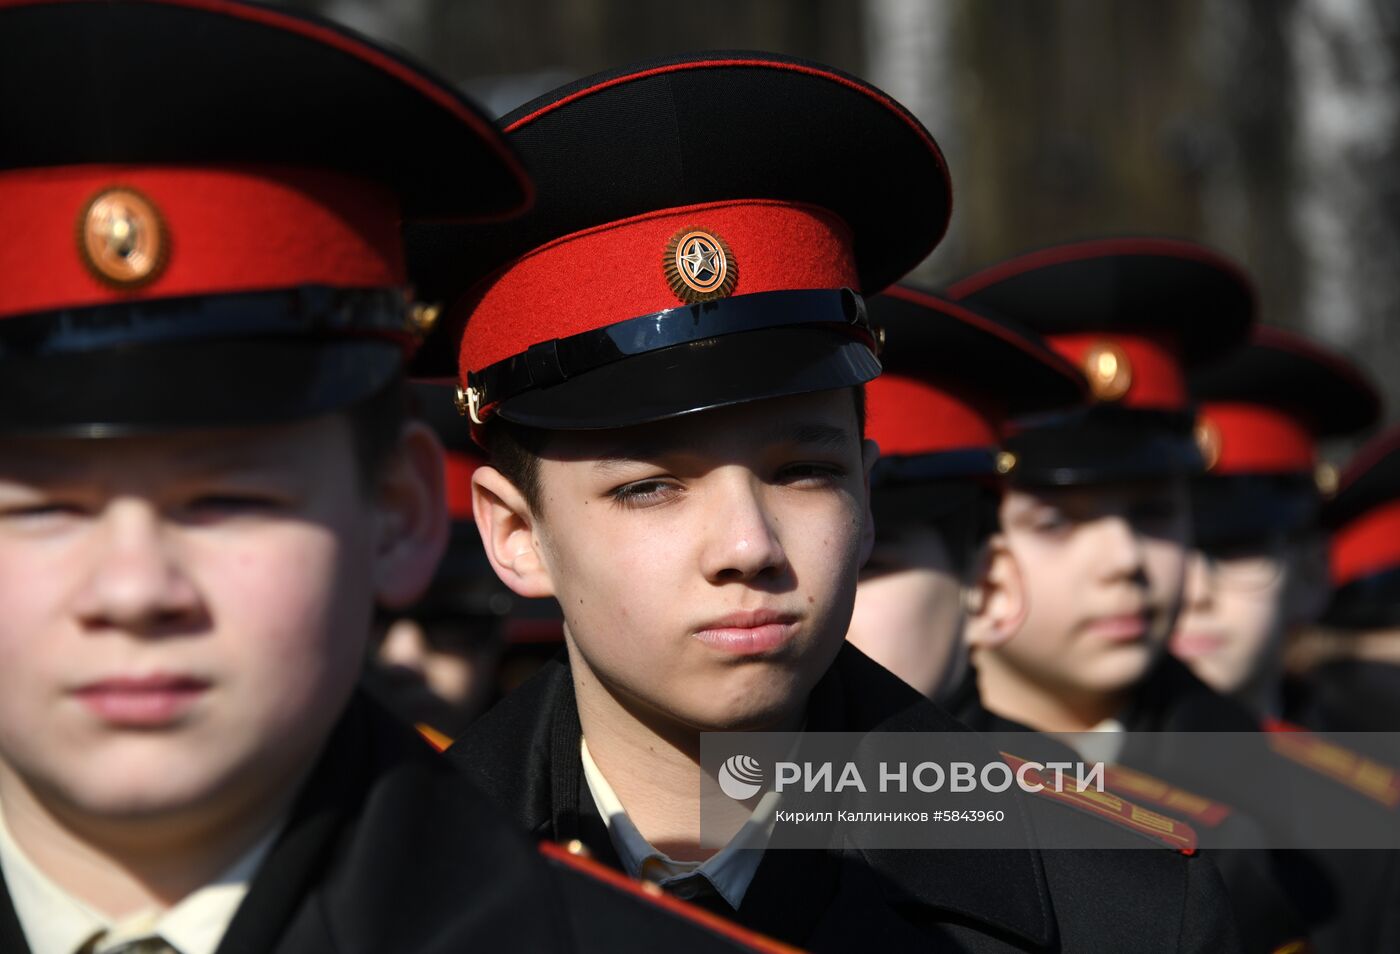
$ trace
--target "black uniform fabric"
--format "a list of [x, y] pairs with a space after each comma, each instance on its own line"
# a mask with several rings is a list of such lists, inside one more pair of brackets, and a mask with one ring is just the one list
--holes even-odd
[[[1400, 753], [1400, 740], [1389, 734], [1400, 733], [1400, 665], [1368, 660], [1339, 659], [1321, 663], [1285, 686], [1285, 717], [1300, 725], [1320, 732], [1385, 733], [1373, 740], [1374, 747], [1366, 750], [1393, 758]], [[1367, 740], [1353, 738], [1362, 748]]]
[[[703, 927], [685, 921], [576, 871], [551, 865], [481, 795], [413, 732], [366, 699], [357, 698], [343, 717], [296, 802], [290, 820], [259, 869], [216, 954], [412, 954], [508, 950], [552, 952], [675, 951], [711, 952], [746, 950]], [[0, 899], [0, 952], [19, 954], [29, 951], [7, 892]]]
[[[1028, 845], [1024, 849], [921, 851], [804, 850], [766, 852], [738, 911], [723, 912], [745, 926], [813, 951], [1229, 951], [1239, 949], [1219, 874], [1208, 862], [1164, 848], [1040, 851]], [[560, 656], [483, 718], [447, 753], [526, 829], [545, 838], [581, 838], [599, 858], [618, 865], [607, 831], [587, 789], [580, 758], [581, 733], [568, 663]], [[846, 646], [813, 692], [807, 715], [809, 730], [959, 732], [967, 729], [852, 647]], [[1046, 799], [1032, 798], [1029, 806], [1036, 825], [1101, 824], [1094, 819]]]
[[[1243, 949], [1248, 954], [1271, 954], [1306, 936], [1308, 930], [1285, 889], [1285, 882], [1264, 849], [1266, 836], [1256, 821], [1235, 809], [1216, 825], [1207, 827], [1192, 819], [1183, 819], [1195, 829], [1203, 855], [1217, 866], [1226, 885]], [[963, 680], [943, 701], [952, 714], [978, 732], [1027, 734], [1024, 756], [1043, 761], [1048, 759], [1075, 760], [1079, 757], [1064, 743], [988, 710], [981, 701], [975, 669], [970, 668]], [[1171, 815], [1171, 810], [1150, 804], [1152, 810]], [[1120, 793], [1132, 800], [1132, 793]]]
[[[1318, 953], [1400, 950], [1400, 895], [1396, 891], [1400, 852], [1347, 849], [1274, 852], [1275, 868], [1308, 928], [1311, 942]], [[1257, 719], [1247, 708], [1211, 690], [1175, 658], [1166, 654], [1137, 689], [1122, 722], [1129, 733], [1168, 732], [1259, 731]], [[1224, 778], [1195, 771], [1188, 758], [1163, 758], [1160, 752], [1147, 757], [1130, 743], [1121, 755], [1121, 762], [1228, 804], [1247, 804], [1266, 831], [1283, 837], [1310, 820], [1291, 817], [1292, 800], [1282, 797], [1262, 802], [1250, 779]], [[1289, 789], [1308, 792], [1302, 803], [1316, 805], [1323, 797], [1351, 816], [1371, 819], [1376, 826], [1394, 826], [1395, 816], [1352, 790], [1280, 757]]]

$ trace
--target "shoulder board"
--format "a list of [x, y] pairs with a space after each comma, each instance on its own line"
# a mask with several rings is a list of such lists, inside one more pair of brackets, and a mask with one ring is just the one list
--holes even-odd
[[429, 725], [421, 722], [413, 726], [423, 738], [438, 752], [443, 752], [452, 745], [453, 739]]
[[706, 929], [748, 949], [765, 954], [801, 954], [799, 949], [748, 929], [669, 894], [653, 882], [638, 881], [589, 857], [587, 848], [576, 840], [563, 845], [548, 841], [538, 842], [539, 850], [546, 858], [613, 887], [644, 902], [663, 909], [669, 913]]
[[1357, 792], [1389, 809], [1400, 807], [1400, 772], [1301, 727], [1271, 719], [1264, 723], [1273, 752]]
[[[1035, 769], [1025, 770], [1024, 776], [1028, 781], [1046, 786], [1037, 791], [1028, 791], [1030, 795], [1044, 797], [1105, 820], [1122, 828], [1136, 832], [1188, 856], [1196, 852], [1198, 841], [1196, 830], [1184, 822], [1152, 811], [1107, 791], [1101, 792], [1092, 789], [1081, 792], [1061, 790], [1054, 790]], [[1018, 775], [1028, 762], [1003, 751], [1002, 756]]]
[[1108, 789], [1189, 819], [1192, 823], [1211, 828], [1218, 826], [1234, 812], [1231, 807], [1169, 784], [1153, 776], [1118, 765], [1106, 766], [1105, 783]]

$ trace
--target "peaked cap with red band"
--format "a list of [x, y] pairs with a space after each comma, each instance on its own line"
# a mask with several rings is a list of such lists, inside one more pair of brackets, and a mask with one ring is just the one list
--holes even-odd
[[1197, 480], [1193, 493], [1197, 542], [1244, 543], [1275, 533], [1293, 533], [1314, 522], [1319, 505], [1317, 442], [1321, 440], [1355, 434], [1374, 425], [1381, 417], [1381, 398], [1360, 367], [1297, 334], [1262, 326], [1256, 329], [1248, 345], [1190, 375], [1190, 391], [1198, 403], [1197, 441], [1205, 458], [1206, 474]]
[[1254, 294], [1249, 280], [1232, 262], [1203, 246], [1175, 239], [1123, 238], [1072, 243], [1027, 254], [990, 267], [948, 287], [948, 297], [1009, 317], [1044, 335], [1052, 347], [1084, 372], [1093, 400], [1089, 406], [1069, 413], [1028, 418], [1016, 423], [1006, 443], [1016, 458], [1013, 480], [1028, 485], [1065, 485], [1198, 472], [1203, 464], [1193, 438], [1194, 417], [1186, 381], [1186, 370], [1213, 360], [1245, 340], [1254, 322]]
[[1400, 625], [1400, 428], [1392, 428], [1365, 445], [1342, 472], [1337, 493], [1323, 507], [1322, 521], [1331, 533], [1331, 567], [1334, 595], [1324, 621], [1339, 627], [1359, 629]]
[[470, 413], [478, 423], [495, 414], [522, 425], [561, 429], [625, 426], [739, 402], [864, 383], [880, 371], [860, 292], [875, 292], [914, 267], [941, 239], [950, 212], [946, 167], [934, 140], [910, 114], [879, 90], [830, 68], [768, 54], [727, 53], [688, 56], [594, 76], [554, 91], [501, 120], [537, 180], [538, 202], [530, 216], [491, 228], [419, 228], [410, 232], [410, 266], [418, 289], [433, 299], [458, 300], [439, 334], [425, 345], [417, 371], [429, 377], [459, 370]]
[[1002, 429], [1007, 419], [1080, 405], [1087, 397], [1083, 376], [1032, 332], [920, 288], [900, 284], [868, 300], [869, 316], [884, 335], [883, 374], [867, 386], [867, 434], [880, 444], [881, 454], [872, 483], [879, 486], [996, 476]]
[[494, 218], [520, 212], [529, 200], [529, 181], [496, 128], [453, 89], [360, 37], [318, 19], [227, 0], [0, 0], [0, 85], [23, 94], [0, 100], [0, 199], [7, 225], [0, 238], [0, 430], [98, 434], [157, 428], [259, 423], [317, 414], [361, 400], [396, 376], [416, 338], [405, 296], [407, 281], [400, 229], [404, 218]]

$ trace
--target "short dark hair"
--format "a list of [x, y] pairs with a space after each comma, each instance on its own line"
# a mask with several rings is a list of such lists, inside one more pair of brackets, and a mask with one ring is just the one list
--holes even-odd
[[[484, 439], [490, 463], [520, 491], [532, 512], [539, 514], [542, 502], [539, 467], [549, 436], [549, 431], [520, 425], [497, 417], [490, 420], [484, 427]], [[866, 424], [866, 393], [863, 384], [851, 388], [860, 438], [864, 439]]]
[[362, 488], [368, 491], [376, 485], [397, 445], [408, 416], [408, 392], [402, 377], [397, 377], [386, 386], [348, 409], [345, 413], [350, 425], [357, 472]]

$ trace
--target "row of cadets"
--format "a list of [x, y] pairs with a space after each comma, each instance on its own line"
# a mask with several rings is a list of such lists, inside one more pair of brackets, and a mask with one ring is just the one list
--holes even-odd
[[[1205, 368], [1244, 343], [1252, 322], [1253, 296], [1248, 281], [1232, 264], [1197, 246], [1159, 240], [1116, 240], [1059, 246], [1003, 262], [951, 285], [947, 294], [964, 304], [993, 310], [1042, 331], [1055, 349], [1083, 369], [1095, 400], [1084, 409], [1013, 423], [1004, 444], [1014, 459], [1000, 511], [1001, 553], [993, 552], [992, 577], [1022, 589], [1027, 612], [1013, 639], [995, 640], [994, 619], [969, 629], [982, 704], [992, 713], [1044, 731], [1079, 732], [1075, 746], [1167, 782], [1171, 789], [1205, 797], [1256, 819], [1273, 847], [1294, 845], [1301, 821], [1285, 808], [1288, 799], [1261, 797], [1251, 776], [1205, 771], [1202, 760], [1154, 743], [1153, 732], [1256, 732], [1260, 720], [1247, 708], [1211, 690], [1164, 649], [1180, 605], [1192, 527], [1187, 483], [1204, 468], [1186, 372]], [[1318, 950], [1349, 950], [1395, 933], [1388, 897], [1396, 880], [1394, 852], [1232, 852], [1221, 861], [1239, 903], [1241, 887], [1264, 879], [1230, 875], [1234, 863], [1267, 867]], [[1378, 844], [1392, 844], [1396, 815], [1304, 770], [1290, 772], [1261, 742], [1255, 755], [1301, 791], [1372, 819]], [[1269, 921], [1242, 921], [1247, 933], [1268, 942]], [[1149, 786], [1128, 789], [1151, 803]], [[995, 571], [998, 555], [1016, 570]]]
[[[540, 198], [533, 215], [494, 227], [419, 229], [412, 241], [420, 286], [457, 299], [431, 361], [459, 355], [461, 407], [492, 459], [474, 475], [476, 520], [497, 573], [519, 595], [556, 597], [565, 614], [567, 653], [470, 727], [447, 754], [526, 829], [544, 837], [584, 842], [596, 858], [787, 942], [821, 950], [924, 950], [944, 943], [971, 950], [1235, 950], [1237, 941], [1218, 873], [1206, 859], [1137, 839], [1140, 851], [968, 851], [765, 851], [762, 836], [712, 852], [699, 850], [698, 749], [702, 730], [785, 729], [956, 733], [959, 724], [845, 641], [860, 566], [873, 537], [864, 488], [876, 449], [863, 439], [863, 386], [879, 374], [878, 343], [861, 295], [877, 293], [922, 259], [942, 235], [949, 211], [947, 175], [934, 140], [903, 108], [869, 85], [822, 66], [761, 54], [681, 57], [584, 79], [518, 109], [502, 122], [536, 178]], [[1053, 825], [1062, 809], [1050, 800], [1026, 798], [1028, 816]]]
[[1324, 504], [1321, 519], [1330, 537], [1330, 574], [1333, 591], [1316, 636], [1325, 654], [1298, 676], [1285, 693], [1285, 716], [1313, 730], [1355, 733], [1350, 739], [1395, 764], [1397, 744], [1394, 734], [1400, 730], [1400, 529], [1400, 431], [1391, 428], [1365, 445], [1341, 473], [1336, 494]]
[[[1079, 416], [1133, 415], [1125, 408], [1091, 410], [1082, 354], [1065, 354], [1036, 334], [981, 305], [957, 303], [929, 291], [900, 286], [872, 299], [870, 311], [885, 333], [884, 374], [869, 385], [870, 433], [883, 451], [871, 478], [877, 542], [861, 577], [850, 640], [979, 732], [1020, 733], [997, 744], [1022, 757], [1045, 760], [1077, 758], [1067, 747], [983, 706], [969, 653], [998, 652], [1019, 638], [1036, 598], [1022, 585], [1040, 571], [1008, 548], [999, 530], [1002, 501], [1027, 468], [1052, 466], [1044, 456], [1027, 460], [1001, 448], [1006, 427], [1017, 420], [1063, 421], [1068, 429]], [[1245, 951], [1272, 952], [1300, 939], [1305, 931], [1285, 891], [1255, 854], [1225, 848], [1267, 843], [1256, 822], [1235, 810], [1145, 775], [1117, 767], [1108, 776], [1108, 790], [1129, 800], [1147, 800], [1156, 816], [1176, 817], [1174, 830], [1192, 839], [1223, 872]], [[1211, 271], [1228, 267], [1199, 248], [1179, 244], [1141, 242], [1063, 249], [1057, 257], [1098, 268], [1097, 274], [1074, 276], [1080, 294], [1106, 297], [1111, 278], [1132, 274], [1134, 282], [1112, 281], [1112, 288], [1151, 282], [1151, 295], [1176, 287], [1179, 297], [1162, 308], [1186, 308]], [[1104, 478], [1103, 468], [1119, 466], [1105, 443], [1084, 444], [1077, 459], [1078, 479]], [[1184, 283], [1169, 269], [1189, 254], [1197, 282]], [[1182, 455], [1189, 456], [1189, 416], [1174, 421]], [[1139, 479], [1168, 468], [1161, 458], [1140, 463]], [[1100, 319], [1098, 346], [1109, 347], [1110, 322]], [[1110, 301], [1103, 308], [1117, 314], [1120, 304]], [[1083, 312], [1080, 307], [1061, 305], [1063, 312]], [[1118, 326], [1112, 336], [1137, 330]]]
[[497, 129], [451, 88], [381, 48], [323, 21], [229, 0], [0, 1], [0, 209], [0, 657], [0, 951], [38, 954], [485, 950], [753, 950], [733, 926], [678, 910], [548, 848], [543, 855], [419, 737], [355, 691], [375, 603], [403, 606], [427, 583], [446, 536], [441, 446], [425, 426], [404, 420], [400, 374], [420, 330], [406, 292], [402, 220], [515, 216], [529, 204], [531, 183]]

